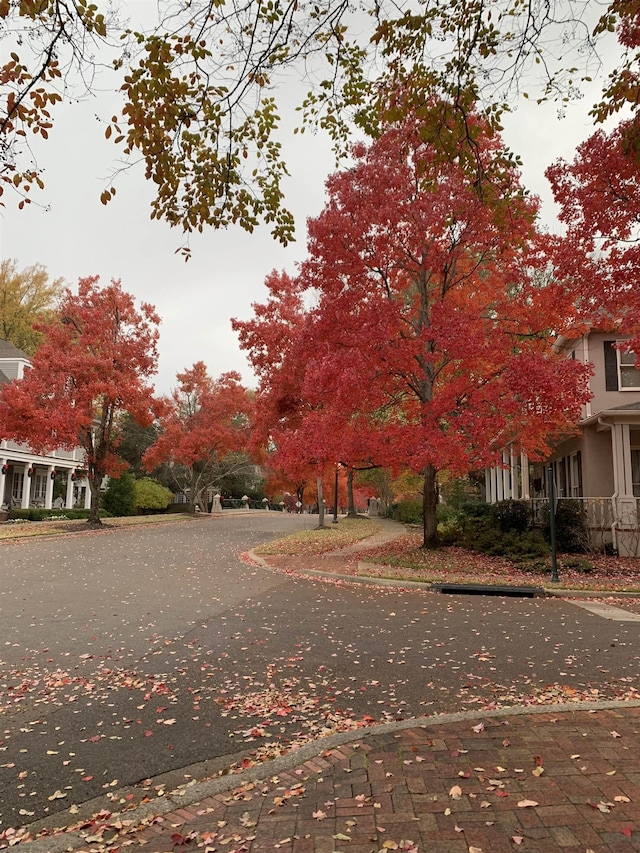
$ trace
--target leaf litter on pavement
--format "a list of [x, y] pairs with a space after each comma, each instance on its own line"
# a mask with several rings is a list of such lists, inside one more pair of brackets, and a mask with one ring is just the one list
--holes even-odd
[[[549, 704], [609, 698], [638, 698], [637, 656], [628, 656], [626, 665], [614, 674], [599, 663], [597, 683], [581, 674], [581, 667], [594, 653], [592, 649], [580, 655], [564, 653], [564, 642], [546, 637], [536, 621], [539, 607], [531, 601], [526, 615], [536, 645], [546, 649], [546, 662], [536, 662], [533, 652], [521, 662], [517, 678], [504, 677], [504, 663], [511, 663], [510, 638], [503, 629], [499, 642], [487, 643], [483, 613], [471, 608], [463, 637], [447, 627], [448, 614], [464, 611], [467, 604], [449, 604], [439, 616], [438, 634], [430, 620], [430, 607], [426, 602], [420, 620], [420, 642], [416, 645], [399, 641], [413, 622], [402, 615], [405, 596], [426, 596], [422, 593], [395, 593], [369, 589], [379, 603], [375, 658], [366, 660], [367, 647], [341, 633], [342, 612], [329, 609], [322, 628], [323, 641], [331, 650], [323, 664], [314, 663], [313, 647], [319, 640], [317, 633], [302, 637], [285, 655], [266, 654], [254, 660], [251, 653], [279, 629], [272, 612], [265, 609], [262, 633], [242, 629], [243, 612], [234, 613], [239, 628], [225, 635], [228, 651], [217, 657], [219, 650], [204, 647], [195, 636], [189, 639], [153, 636], [150, 653], [173, 668], [127, 667], [85, 652], [64, 668], [38, 654], [25, 653], [22, 666], [2, 666], [0, 677], [0, 712], [7, 717], [8, 727], [0, 737], [0, 765], [9, 784], [24, 785], [25, 804], [29, 803], [29, 788], [38, 782], [30, 774], [27, 787], [20, 755], [11, 755], [12, 719], [24, 735], [43, 736], [46, 712], [56, 707], [109, 706], [117, 693], [127, 696], [133, 713], [97, 723], [95, 729], [77, 738], [85, 746], [121, 739], [124, 732], [150, 739], [185, 723], [175, 710], [180, 703], [190, 710], [190, 724], [211, 726], [211, 708], [230, 724], [229, 736], [243, 755], [230, 770], [234, 772], [336, 731], [352, 730], [433, 711]], [[72, 743], [51, 751], [51, 760], [66, 763], [88, 785], [95, 782], [95, 767], [77, 766]], [[419, 707], [405, 699], [406, 689], [418, 672], [422, 697]], [[43, 793], [51, 804], [70, 798], [63, 785]], [[20, 830], [4, 829], [0, 840], [5, 847], [16, 843]], [[142, 784], [142, 802], [151, 800], [161, 792]], [[556, 678], [547, 679], [537, 671], [547, 665], [560, 671]], [[113, 804], [121, 814], [134, 805], [119, 799]], [[500, 604], [493, 602], [486, 611], [500, 614]], [[565, 621], [566, 636], [580, 631]], [[626, 643], [612, 633], [612, 646]], [[108, 818], [104, 814], [93, 821], [103, 825]], [[248, 603], [246, 608], [260, 608], [260, 601]], [[196, 670], [201, 675], [196, 687], [192, 676]], [[319, 593], [318, 605], [326, 606], [323, 593]], [[22, 817], [32, 817], [28, 804]]]

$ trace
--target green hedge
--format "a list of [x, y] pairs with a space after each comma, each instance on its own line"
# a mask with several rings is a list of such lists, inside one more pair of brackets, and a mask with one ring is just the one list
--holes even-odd
[[[59, 509], [27, 508], [29, 509], [16, 508], [11, 510], [8, 515], [8, 520], [24, 520], [33, 521], [74, 519], [88, 519], [90, 514], [90, 510], [77, 508], [69, 509], [65, 508]], [[100, 512], [101, 517], [111, 517], [111, 513], [104, 511]]]

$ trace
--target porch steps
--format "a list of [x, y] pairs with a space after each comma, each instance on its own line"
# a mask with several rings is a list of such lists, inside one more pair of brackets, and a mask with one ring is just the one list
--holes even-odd
[[547, 595], [546, 591], [542, 587], [473, 584], [437, 582], [431, 585], [431, 591], [449, 594], [486, 595], [512, 597], [543, 597]]

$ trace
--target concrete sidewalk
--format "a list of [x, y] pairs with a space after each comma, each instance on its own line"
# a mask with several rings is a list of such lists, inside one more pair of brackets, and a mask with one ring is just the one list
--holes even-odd
[[542, 853], [627, 853], [640, 847], [640, 701], [636, 703], [564, 706], [438, 716], [340, 734], [308, 745], [274, 761], [240, 773], [189, 785], [127, 812], [98, 815], [69, 827], [65, 834], [51, 834], [20, 846], [30, 853], [144, 851], [151, 853], [242, 851], [246, 853], [371, 853], [401, 850], [410, 853], [506, 853], [517, 850]]

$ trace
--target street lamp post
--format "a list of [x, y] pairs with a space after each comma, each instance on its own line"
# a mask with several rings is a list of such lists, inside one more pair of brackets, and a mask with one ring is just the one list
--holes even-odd
[[552, 583], [559, 583], [557, 560], [556, 537], [556, 507], [557, 501], [556, 490], [556, 486], [554, 477], [553, 466], [549, 466], [548, 470], [549, 478], [549, 511], [550, 533], [551, 559], [552, 576], [551, 579]]
[[334, 495], [333, 519], [333, 523], [336, 524], [338, 523], [338, 485], [339, 463], [336, 467], [335, 472]]

